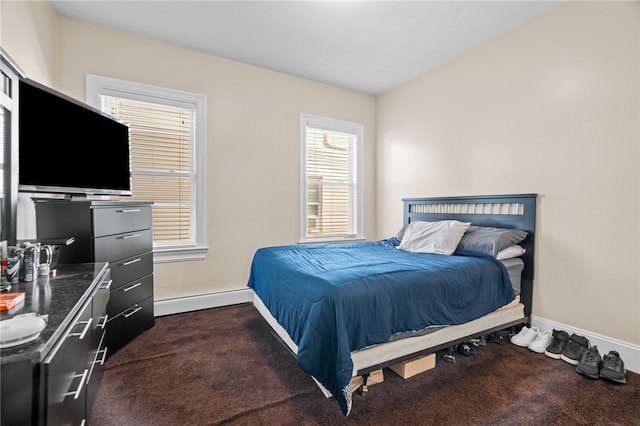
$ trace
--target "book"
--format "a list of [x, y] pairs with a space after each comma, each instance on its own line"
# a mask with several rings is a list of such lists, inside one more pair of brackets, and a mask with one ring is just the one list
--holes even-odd
[[11, 293], [0, 293], [0, 311], [5, 311], [9, 310], [18, 304], [24, 301], [25, 297], [25, 292], [13, 292]]

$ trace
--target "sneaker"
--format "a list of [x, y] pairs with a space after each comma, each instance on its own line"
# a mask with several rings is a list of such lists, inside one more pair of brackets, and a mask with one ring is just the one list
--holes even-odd
[[575, 333], [570, 336], [568, 347], [566, 347], [561, 356], [561, 359], [573, 365], [577, 365], [580, 361], [584, 352], [591, 346], [587, 338], [582, 336], [576, 335]]
[[577, 365], [576, 370], [578, 373], [591, 378], [596, 379], [599, 377], [599, 373], [602, 360], [599, 352], [596, 346], [592, 346], [594, 347], [589, 348], [584, 352], [580, 361]]
[[547, 346], [544, 352], [546, 355], [554, 359], [560, 359], [562, 354], [568, 345], [569, 341], [569, 335], [566, 331], [558, 330], [554, 329], [552, 333], [552, 339], [551, 343]]
[[541, 353], [545, 352], [545, 350], [551, 343], [553, 339], [551, 330], [546, 330], [539, 333], [535, 339], [527, 347], [534, 352]]
[[539, 332], [538, 327], [527, 328], [526, 326], [523, 326], [519, 333], [511, 337], [510, 342], [518, 346], [526, 347], [535, 340]]
[[624, 367], [624, 363], [619, 356], [618, 351], [611, 351], [606, 355], [605, 355], [602, 362], [602, 366], [599, 373], [599, 377], [619, 383], [626, 383], [625, 375], [626, 371]]

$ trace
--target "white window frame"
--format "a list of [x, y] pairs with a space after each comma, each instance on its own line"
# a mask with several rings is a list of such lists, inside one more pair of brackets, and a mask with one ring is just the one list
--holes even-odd
[[196, 229], [194, 245], [153, 245], [154, 263], [196, 260], [204, 259], [208, 249], [206, 237], [206, 124], [206, 96], [198, 94], [107, 77], [90, 74], [86, 74], [86, 102], [90, 105], [99, 109], [100, 96], [103, 95], [157, 103], [195, 110], [195, 144], [193, 153], [195, 172], [195, 205], [193, 209], [195, 213], [192, 222]]
[[[342, 242], [348, 242], [364, 240], [364, 216], [363, 212], [364, 198], [363, 160], [364, 156], [363, 150], [364, 142], [364, 128], [363, 124], [302, 113], [300, 117], [300, 229], [300, 238], [299, 243]], [[356, 189], [357, 193], [355, 203], [355, 213], [351, 219], [356, 221], [356, 234], [344, 237], [307, 237], [307, 136], [306, 131], [307, 127], [352, 134], [356, 136], [357, 144], [356, 165]]]

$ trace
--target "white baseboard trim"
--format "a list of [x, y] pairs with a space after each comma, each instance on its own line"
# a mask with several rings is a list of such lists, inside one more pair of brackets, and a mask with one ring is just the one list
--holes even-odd
[[576, 328], [535, 316], [531, 316], [531, 325], [536, 326], [541, 330], [564, 330], [570, 334], [574, 333], [587, 338], [592, 346], [597, 346], [600, 353], [603, 356], [612, 350], [617, 351], [624, 362], [626, 370], [640, 373], [640, 346], [632, 344]]
[[245, 303], [253, 301], [253, 291], [249, 289], [210, 294], [157, 301], [154, 302], [154, 316], [157, 317], [168, 315], [176, 314], [205, 309], [227, 306]]

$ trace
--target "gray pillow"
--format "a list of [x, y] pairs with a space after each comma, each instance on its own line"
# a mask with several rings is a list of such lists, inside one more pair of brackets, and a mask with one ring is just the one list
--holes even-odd
[[477, 226], [472, 225], [466, 231], [456, 249], [471, 250], [482, 252], [495, 257], [501, 251], [524, 240], [528, 234], [525, 230]]

